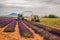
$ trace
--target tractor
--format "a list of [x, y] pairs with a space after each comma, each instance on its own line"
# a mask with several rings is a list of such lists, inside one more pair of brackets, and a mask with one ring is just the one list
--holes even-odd
[[18, 20], [23, 20], [24, 18], [22, 14], [18, 14]]
[[40, 22], [39, 17], [38, 15], [34, 15], [33, 14], [32, 19], [31, 21], [38, 22]]

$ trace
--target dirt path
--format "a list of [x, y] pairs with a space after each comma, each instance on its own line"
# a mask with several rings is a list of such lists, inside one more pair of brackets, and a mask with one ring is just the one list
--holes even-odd
[[33, 33], [34, 38], [32, 39], [32, 38], [28, 40], [42, 40], [43, 40], [43, 36], [42, 38], [41, 36], [37, 34], [36, 35], [34, 31], [22, 22], [26, 27], [27, 28]]

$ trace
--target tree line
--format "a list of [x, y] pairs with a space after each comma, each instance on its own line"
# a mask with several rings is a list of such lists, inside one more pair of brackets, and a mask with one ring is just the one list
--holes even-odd
[[53, 14], [49, 14], [48, 16], [44, 16], [41, 18], [60, 18], [58, 16]]

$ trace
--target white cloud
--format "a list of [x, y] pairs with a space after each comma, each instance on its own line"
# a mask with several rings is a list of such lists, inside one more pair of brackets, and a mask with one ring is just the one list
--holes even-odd
[[[4, 13], [11, 13], [11, 12], [20, 12], [20, 11], [29, 10], [33, 11], [35, 14], [38, 14], [38, 15], [48, 15], [48, 14], [51, 14], [52, 13], [57, 15], [60, 16], [59, 14], [60, 14], [60, 11], [59, 10], [60, 10], [60, 0], [6, 0], [6, 1], [2, 1], [0, 2], [0, 13], [3, 13], [4, 12]], [[3, 7], [3, 6], [6, 6], [6, 7]], [[8, 11], [8, 10], [10, 10]], [[2, 6], [1, 5], [2, 5]], [[6, 10], [5, 9], [6, 9]], [[4, 11], [3, 10], [4, 10]], [[3, 11], [3, 12], [2, 11]]]
[[[29, 0], [28, 2], [27, 0], [6, 0], [6, 1], [0, 2], [1, 4], [4, 4], [9, 6], [23, 6], [23, 7], [43, 7], [44, 6], [54, 5], [54, 4], [51, 4], [51, 3], [59, 3], [60, 2], [59, 0], [58, 1], [57, 0], [35, 0], [35, 1], [34, 0]], [[56, 4], [55, 5], [56, 5]]]
[[45, 4], [45, 3], [37, 1], [31, 1], [19, 0], [6, 0], [8, 1], [0, 2], [0, 3], [5, 5], [12, 6], [19, 6], [30, 7], [40, 7]]

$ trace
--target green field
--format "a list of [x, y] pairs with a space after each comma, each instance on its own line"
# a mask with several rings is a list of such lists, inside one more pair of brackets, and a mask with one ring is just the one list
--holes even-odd
[[40, 18], [40, 22], [39, 23], [49, 26], [54, 27], [60, 28], [60, 18]]

